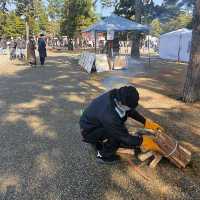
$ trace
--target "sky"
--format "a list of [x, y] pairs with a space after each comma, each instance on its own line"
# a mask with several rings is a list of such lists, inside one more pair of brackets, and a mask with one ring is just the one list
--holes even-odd
[[[103, 8], [100, 3], [100, 0], [99, 0], [97, 4], [97, 8], [96, 9], [97, 13], [103, 16], [108, 16], [113, 12], [114, 8]], [[155, 4], [161, 5], [160, 4], [164, 1], [162, 0], [153, 0]], [[12, 4], [9, 6], [9, 10], [12, 10], [13, 9], [13, 5]], [[47, 3], [47, 0], [42, 0], [46, 3]]]
[[[103, 16], [107, 16], [111, 14], [113, 12], [113, 8], [103, 8], [100, 3], [100, 0], [97, 4], [97, 13], [98, 13]], [[162, 0], [154, 0], [155, 5], [156, 4], [160, 4], [159, 5], [164, 1]]]

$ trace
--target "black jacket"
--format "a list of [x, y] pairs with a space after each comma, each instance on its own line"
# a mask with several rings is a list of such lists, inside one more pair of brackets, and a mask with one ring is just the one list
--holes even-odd
[[[115, 98], [119, 100], [119, 97], [116, 89], [114, 89], [100, 96], [93, 100], [89, 106], [86, 109], [80, 119], [80, 128], [86, 132], [90, 132], [95, 129], [98, 128], [105, 128], [107, 133], [111, 135], [117, 139], [118, 138], [128, 144], [133, 145], [137, 145], [139, 144], [135, 144], [135, 137], [129, 134], [127, 129], [124, 124], [128, 117], [130, 117], [134, 119], [143, 124], [145, 123], [145, 118], [141, 115], [134, 109], [131, 110], [127, 112], [125, 117], [124, 118], [120, 118], [118, 114], [115, 110], [115, 105], [116, 107], [114, 100]], [[132, 144], [130, 144], [131, 142], [132, 140]]]
[[38, 41], [38, 49], [40, 57], [47, 57], [46, 47], [46, 43], [44, 39], [43, 38], [39, 38]]

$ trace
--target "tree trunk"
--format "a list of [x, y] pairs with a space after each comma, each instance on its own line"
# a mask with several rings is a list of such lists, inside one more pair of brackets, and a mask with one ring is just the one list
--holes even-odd
[[190, 60], [187, 71], [186, 80], [184, 85], [183, 94], [183, 101], [188, 102], [192, 102], [196, 101], [200, 99], [200, 0], [197, 0], [196, 3], [194, 10], [193, 17], [193, 27], [192, 40], [192, 44], [191, 51]]
[[[140, 51], [139, 53], [140, 45], [140, 33], [136, 32], [133, 32], [132, 42], [131, 55], [132, 57], [139, 58], [140, 56]], [[135, 0], [135, 20], [137, 23], [141, 23], [142, 9], [142, 0]]]
[[137, 32], [133, 32], [132, 39], [132, 44], [131, 53], [131, 57], [135, 58], [139, 58], [140, 56], [140, 49], [139, 51], [140, 47], [140, 34]]

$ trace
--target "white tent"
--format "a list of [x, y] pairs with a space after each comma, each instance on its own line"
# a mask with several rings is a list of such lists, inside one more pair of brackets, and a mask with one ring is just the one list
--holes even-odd
[[173, 60], [180, 61], [188, 62], [189, 61], [191, 46], [192, 35], [192, 31], [188, 29], [180, 29], [175, 31], [174, 31], [161, 35], [160, 39], [159, 50], [159, 54], [160, 58]]

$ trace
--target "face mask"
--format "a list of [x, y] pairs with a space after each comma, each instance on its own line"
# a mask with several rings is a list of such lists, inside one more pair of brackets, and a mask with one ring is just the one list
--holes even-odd
[[122, 104], [121, 102], [116, 99], [114, 99], [116, 105], [115, 109], [118, 114], [120, 117], [121, 118], [125, 117], [127, 111], [131, 110], [131, 108], [127, 106]]

